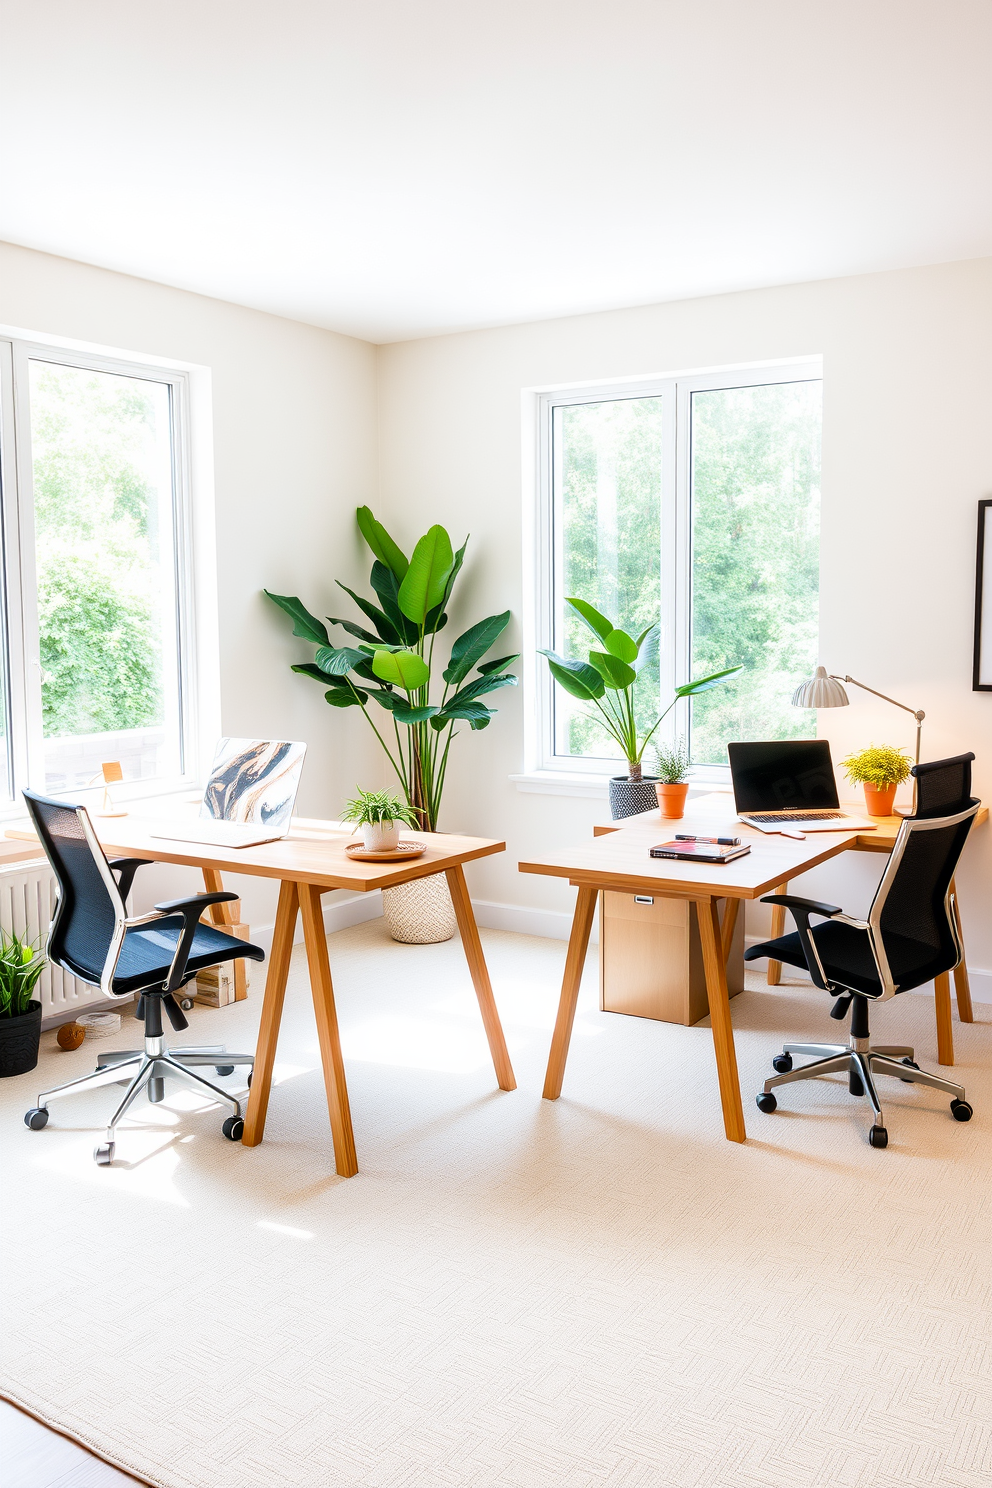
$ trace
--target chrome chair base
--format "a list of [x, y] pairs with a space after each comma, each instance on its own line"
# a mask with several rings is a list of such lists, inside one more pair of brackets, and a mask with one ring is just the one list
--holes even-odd
[[223, 1045], [205, 1045], [166, 1049], [164, 1037], [146, 1037], [143, 1050], [109, 1051], [99, 1054], [95, 1072], [41, 1093], [36, 1107], [25, 1116], [26, 1125], [37, 1130], [47, 1124], [49, 1101], [70, 1094], [115, 1084], [126, 1085], [127, 1089], [107, 1126], [105, 1142], [95, 1147], [94, 1156], [99, 1165], [108, 1165], [113, 1161], [116, 1127], [138, 1095], [146, 1090], [149, 1101], [156, 1103], [164, 1099], [166, 1078], [174, 1079], [231, 1106], [234, 1114], [225, 1121], [223, 1131], [230, 1140], [240, 1140], [243, 1129], [241, 1103], [235, 1096], [197, 1073], [197, 1066], [213, 1066], [219, 1074], [231, 1074], [236, 1066], [248, 1066], [250, 1080], [254, 1055], [229, 1053]]
[[[783, 1054], [774, 1061], [779, 1073], [765, 1081], [762, 1091], [757, 1098], [758, 1108], [771, 1113], [777, 1105], [773, 1092], [780, 1086], [837, 1073], [848, 1074], [850, 1094], [866, 1099], [874, 1114], [874, 1123], [869, 1138], [872, 1146], [883, 1147], [888, 1143], [881, 1102], [874, 1077], [880, 1074], [933, 1088], [951, 1097], [951, 1110], [957, 1120], [968, 1120], [973, 1112], [966, 1101], [964, 1087], [918, 1068], [914, 1063], [914, 1049], [904, 1046], [871, 1046], [869, 1039], [855, 1038], [848, 1044], [790, 1043], [783, 1045]], [[792, 1055], [817, 1055], [813, 1062], [796, 1069], [790, 1068]]]

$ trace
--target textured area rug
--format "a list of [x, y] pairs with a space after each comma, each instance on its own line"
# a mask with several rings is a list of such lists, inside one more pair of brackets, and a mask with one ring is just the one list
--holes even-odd
[[[142, 1103], [119, 1133], [115, 1168], [97, 1169], [90, 1153], [112, 1096], [105, 1092], [56, 1104], [47, 1130], [31, 1133], [20, 1122], [38, 1087], [88, 1070], [101, 1044], [62, 1054], [47, 1034], [40, 1074], [2, 1082], [0, 1119], [6, 1171], [3, 1389], [11, 1398], [160, 1488], [435, 1488], [682, 1488], [985, 1488], [992, 1477], [990, 1130], [992, 1119], [992, 1009], [979, 1004], [974, 1026], [955, 1025], [959, 1071], [977, 1115], [960, 1126], [937, 1093], [885, 1081], [890, 1147], [869, 1149], [867, 1111], [839, 1079], [791, 1087], [774, 1116], [761, 1116], [752, 1099], [784, 1037], [837, 1037], [823, 998], [799, 984], [766, 989], [757, 977], [733, 1005], [749, 1140], [743, 1147], [724, 1141], [710, 1033], [599, 1012], [590, 968], [560, 1101], [539, 1098], [565, 948], [556, 942], [482, 932], [520, 1089], [498, 1092], [459, 945], [400, 947], [377, 921], [330, 937], [361, 1172], [351, 1181], [336, 1178], [303, 957], [295, 960], [265, 1143], [251, 1151], [220, 1136], [223, 1111], [176, 1092], [162, 1107]], [[936, 1058], [932, 1000], [908, 995], [874, 1012], [877, 1041], [915, 1044], [922, 1063]], [[258, 985], [244, 1005], [195, 1012], [186, 1041], [252, 1048], [261, 999]], [[127, 1018], [118, 1045], [134, 1045], [139, 1025]]]

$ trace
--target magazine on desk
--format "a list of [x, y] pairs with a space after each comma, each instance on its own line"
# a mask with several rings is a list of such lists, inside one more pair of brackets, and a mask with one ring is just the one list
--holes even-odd
[[751, 849], [749, 845], [723, 845], [694, 841], [684, 841], [674, 840], [656, 845], [650, 849], [650, 857], [702, 863], [727, 863], [749, 853]]

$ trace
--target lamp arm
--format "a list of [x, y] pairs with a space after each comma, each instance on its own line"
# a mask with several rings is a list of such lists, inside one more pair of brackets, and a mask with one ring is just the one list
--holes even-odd
[[841, 677], [835, 674], [829, 674], [836, 680], [852, 684], [912, 714], [920, 724], [926, 716], [923, 710], [915, 710], [880, 692], [867, 686], [849, 675]]

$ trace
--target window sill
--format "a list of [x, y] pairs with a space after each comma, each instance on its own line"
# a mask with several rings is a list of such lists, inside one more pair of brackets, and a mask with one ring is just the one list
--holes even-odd
[[[609, 775], [584, 774], [575, 772], [533, 771], [528, 773], [512, 775], [507, 778], [522, 792], [601, 800], [607, 799]], [[733, 794], [729, 784], [692, 778], [690, 782], [690, 799], [703, 794]]]

